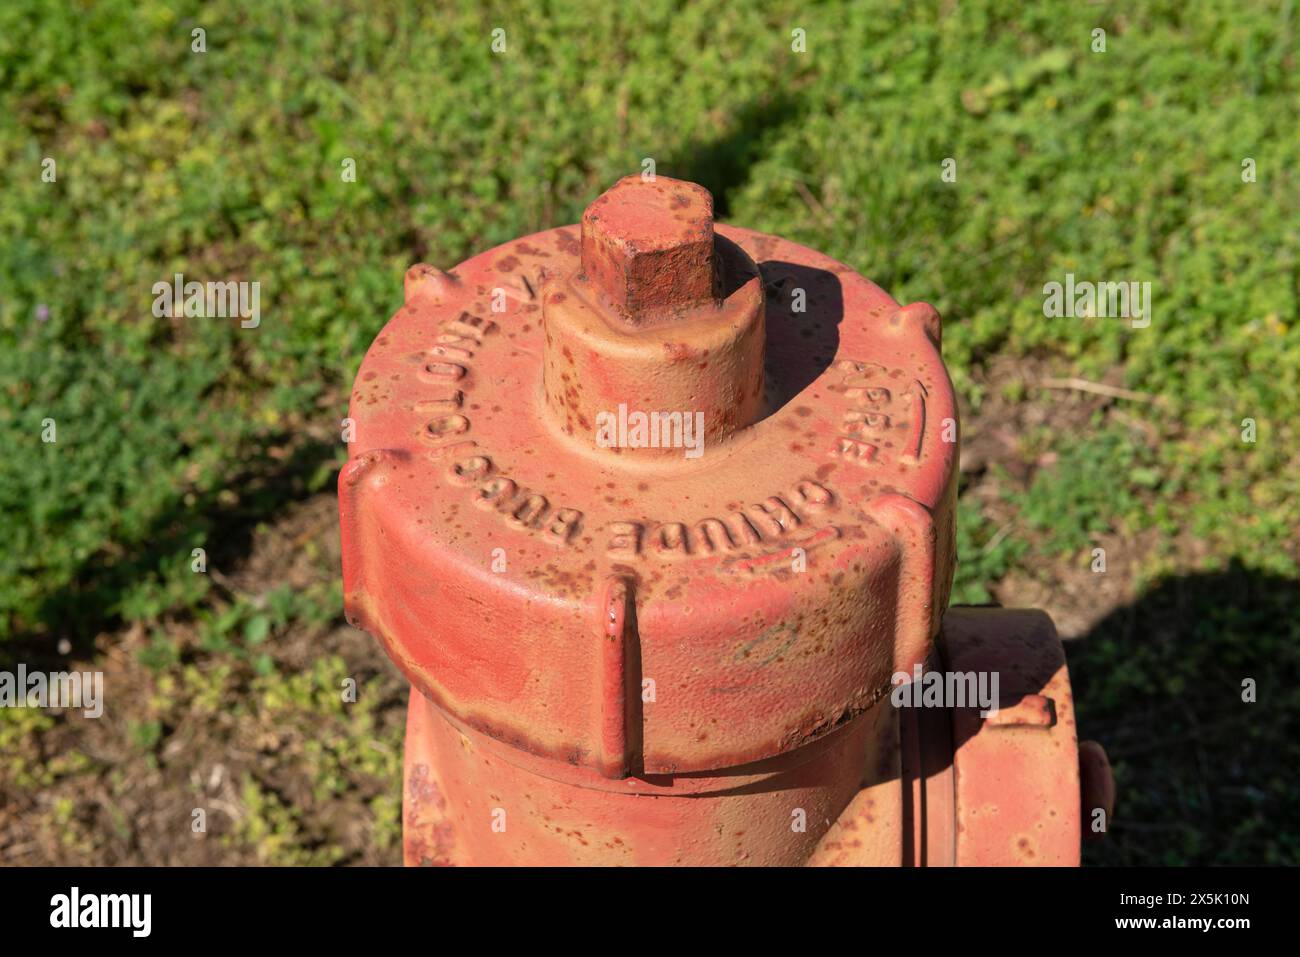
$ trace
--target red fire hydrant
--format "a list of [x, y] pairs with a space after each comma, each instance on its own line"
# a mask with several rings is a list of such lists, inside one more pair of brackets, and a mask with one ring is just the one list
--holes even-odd
[[405, 858], [408, 864], [1077, 864], [1082, 831], [1104, 829], [1114, 794], [1101, 748], [1078, 747], [1063, 648], [1042, 612], [947, 607], [953, 569], [958, 440], [955, 395], [940, 356], [940, 318], [928, 304], [901, 305], [846, 265], [779, 237], [713, 223], [711, 196], [701, 186], [667, 178], [626, 177], [597, 199], [576, 227], [554, 228], [481, 253], [449, 272], [416, 265], [405, 277], [405, 303], [370, 347], [351, 394], [355, 441], [339, 483], [345, 601], [350, 622], [373, 633], [411, 682], [404, 780]]

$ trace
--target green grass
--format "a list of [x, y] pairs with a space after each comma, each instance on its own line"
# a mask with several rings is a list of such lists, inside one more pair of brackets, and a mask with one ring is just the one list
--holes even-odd
[[[1296, 576], [1300, 481], [1295, 401], [1300, 391], [1300, 86], [1294, 57], [1298, 14], [1292, 2], [1027, 3], [771, 2], [738, 15], [733, 4], [644, 2], [633, 17], [601, 0], [527, 4], [460, 3], [447, 10], [399, 2], [8, 2], [0, 7], [0, 444], [0, 638], [90, 640], [100, 629], [180, 615], [199, 621], [210, 653], [273, 667], [257, 648], [301, 612], [289, 598], [269, 609], [213, 599], [210, 577], [190, 572], [191, 549], [206, 547], [216, 563], [239, 556], [248, 527], [327, 483], [343, 451], [337, 436], [348, 388], [366, 347], [401, 300], [401, 273], [416, 259], [448, 267], [490, 244], [570, 221], [608, 183], [654, 157], [659, 173], [703, 181], [726, 220], [786, 235], [850, 263], [902, 300], [928, 299], [945, 315], [944, 351], [956, 384], [977, 416], [991, 396], [984, 372], [997, 358], [1027, 359], [1060, 375], [1109, 381], [1159, 400], [1126, 408], [1140, 431], [1104, 417], [1075, 433], [1039, 436], [1057, 463], [1035, 474], [1008, 539], [971, 504], [962, 520], [957, 595], [979, 601], [1003, 574], [1073, 556], [1097, 534], [1156, 535], [1164, 545], [1144, 575], [1235, 567], [1282, 582]], [[1142, 331], [1114, 319], [1044, 319], [1042, 286], [1069, 273], [1092, 279], [1153, 282], [1154, 322]], [[263, 323], [154, 318], [151, 286], [179, 271], [190, 278], [259, 280]], [[1295, 643], [1267, 642], [1276, 670], [1296, 673]], [[162, 638], [149, 645], [151, 668], [178, 667]], [[1159, 662], [1179, 673], [1200, 660], [1194, 649]], [[1060, 398], [1010, 382], [1029, 403]], [[193, 28], [206, 29], [207, 53], [190, 52]], [[57, 182], [41, 182], [43, 157], [56, 159]], [[807, 53], [791, 52], [793, 28], [807, 31]], [[507, 52], [491, 52], [493, 28], [506, 29]], [[1095, 27], [1107, 30], [1106, 53], [1089, 49]], [[1255, 444], [1240, 440], [1245, 417], [1259, 424]], [[1245, 157], [1257, 161], [1258, 182], [1242, 183]], [[942, 182], [940, 163], [957, 160], [957, 182]], [[357, 182], [342, 182], [341, 162], [356, 160]], [[43, 420], [56, 421], [57, 443], [42, 443]], [[1178, 859], [1213, 858], [1203, 841]], [[1244, 861], [1261, 846], [1244, 841], [1232, 856]], [[270, 798], [260, 803], [275, 820], [287, 813]]]

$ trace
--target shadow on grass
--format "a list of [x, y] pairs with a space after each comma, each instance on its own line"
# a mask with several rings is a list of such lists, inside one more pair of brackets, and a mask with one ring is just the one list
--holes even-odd
[[[179, 493], [160, 509], [149, 531], [140, 541], [114, 543], [111, 549], [85, 560], [71, 584], [50, 594], [42, 604], [38, 619], [44, 626], [40, 632], [20, 631], [0, 646], [0, 669], [11, 669], [20, 661], [30, 669], [62, 670], [71, 659], [91, 658], [95, 636], [122, 623], [118, 608], [126, 592], [175, 561], [189, 574], [192, 548], [204, 547], [209, 568], [229, 569], [250, 551], [254, 532], [260, 523], [274, 520], [285, 507], [331, 485], [328, 477], [321, 479], [323, 469], [336, 476], [338, 443], [282, 437], [261, 437], [255, 446], [232, 456], [240, 465], [238, 471], [189, 502]], [[268, 448], [288, 446], [293, 450], [281, 459], [268, 454]], [[67, 655], [57, 651], [57, 638], [67, 638], [72, 646]], [[228, 491], [238, 496], [232, 505], [221, 501]]]
[[[1300, 581], [1251, 570], [1236, 560], [1225, 570], [1170, 578], [1158, 583], [1135, 602], [1109, 614], [1083, 638], [1066, 643], [1081, 736], [1104, 744], [1116, 773], [1118, 805], [1107, 839], [1086, 845], [1085, 864], [1292, 864], [1300, 862], [1300, 628]], [[1253, 684], [1254, 701], [1242, 700]]]
[[664, 174], [700, 184], [709, 190], [714, 200], [714, 218], [719, 221], [726, 221], [730, 214], [730, 196], [747, 182], [751, 168], [764, 157], [766, 144], [779, 133], [782, 128], [800, 117], [800, 104], [794, 97], [783, 91], [766, 98], [750, 102], [737, 111], [734, 120], [724, 134], [714, 139], [687, 147], [686, 156], [677, 161], [669, 160], [661, 170]]

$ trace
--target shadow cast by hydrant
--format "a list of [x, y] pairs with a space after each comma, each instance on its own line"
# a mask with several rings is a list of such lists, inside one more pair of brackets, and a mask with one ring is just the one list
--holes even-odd
[[1122, 865], [1296, 863], [1300, 851], [1300, 742], [1295, 733], [1295, 716], [1300, 707], [1300, 630], [1294, 611], [1300, 604], [1300, 581], [1250, 567], [1235, 558], [1222, 570], [1166, 578], [1096, 623], [1084, 637], [1065, 643], [1083, 730], [1103, 743], [1114, 766], [1122, 807], [1106, 840], [1087, 844], [1085, 863]]
[[839, 327], [844, 318], [843, 294], [839, 278], [829, 271], [777, 260], [758, 262], [766, 297], [766, 318], [765, 401], [766, 415], [773, 415], [812, 384], [828, 369], [838, 350], [840, 338]]

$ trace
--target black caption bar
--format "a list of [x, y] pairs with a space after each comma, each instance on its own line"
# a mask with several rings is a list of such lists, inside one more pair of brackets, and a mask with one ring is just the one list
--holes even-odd
[[99, 939], [129, 946], [149, 941], [222, 944], [257, 941], [338, 944], [353, 940], [373, 946], [387, 934], [428, 935], [431, 943], [448, 935], [475, 934], [496, 946], [515, 934], [521, 943], [556, 942], [575, 932], [589, 942], [593, 933], [614, 940], [714, 932], [734, 941], [765, 938], [773, 923], [810, 932], [845, 924], [878, 947], [881, 938], [974, 944], [983, 938], [1002, 939], [1014, 928], [1014, 938], [1024, 942], [1099, 936], [1194, 934], [1215, 938], [1284, 927], [1283, 910], [1294, 898], [1294, 869], [952, 870], [529, 870], [14, 868], [0, 871], [0, 904], [6, 942], [37, 938]]

